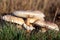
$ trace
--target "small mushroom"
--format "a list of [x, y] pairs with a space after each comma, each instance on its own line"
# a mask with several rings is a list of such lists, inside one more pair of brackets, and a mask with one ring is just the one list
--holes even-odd
[[16, 16], [22, 17], [23, 18], [27, 18], [26, 23], [29, 27], [31, 24], [32, 23], [33, 23], [37, 20], [39, 20], [44, 21], [45, 19], [44, 18], [45, 16], [42, 12], [38, 11], [15, 11], [12, 13]]
[[51, 30], [54, 30], [59, 31], [58, 25], [54, 23], [43, 21], [37, 20], [39, 21], [37, 21], [33, 24], [38, 25], [39, 25], [39, 26], [47, 28]]
[[59, 28], [57, 24], [49, 22], [46, 22], [46, 27], [49, 29], [59, 31]]
[[16, 23], [20, 25], [22, 25], [20, 27], [23, 25], [23, 26], [26, 30], [30, 30], [33, 31], [31, 30], [36, 29], [32, 26], [30, 27], [26, 25], [23, 19], [21, 18], [16, 17], [9, 15], [6, 15], [2, 16], [2, 19], [9, 22]]
[[16, 17], [9, 15], [5, 15], [1, 17], [3, 18], [2, 19], [6, 21], [16, 23], [21, 25], [24, 24], [24, 20], [21, 18]]
[[39, 19], [44, 20], [45, 15], [41, 12], [39, 11], [15, 11], [12, 13], [16, 16], [17, 16], [25, 18], [35, 18]]

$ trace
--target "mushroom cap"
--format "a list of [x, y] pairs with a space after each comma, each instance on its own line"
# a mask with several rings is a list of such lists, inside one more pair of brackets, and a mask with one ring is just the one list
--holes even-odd
[[30, 17], [34, 17], [39, 19], [43, 19], [44, 20], [45, 15], [43, 15], [45, 14], [39, 11], [14, 11], [13, 14], [20, 17], [26, 18]]
[[34, 23], [34, 24], [38, 25], [42, 27], [49, 28], [47, 29], [59, 31], [58, 25], [54, 23], [49, 22], [47, 21], [48, 22], [39, 20]]
[[57, 24], [49, 22], [46, 22], [46, 27], [49, 29], [59, 31], [59, 28]]
[[37, 20], [37, 21], [32, 24], [35, 24], [41, 26], [41, 27], [45, 27], [46, 26], [46, 22], [41, 20]]
[[3, 18], [2, 19], [6, 21], [16, 23], [21, 25], [24, 24], [24, 20], [21, 18], [16, 17], [9, 15], [5, 15], [1, 17]]

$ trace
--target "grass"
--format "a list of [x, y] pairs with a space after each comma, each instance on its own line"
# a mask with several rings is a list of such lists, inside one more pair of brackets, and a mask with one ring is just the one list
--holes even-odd
[[17, 29], [15, 25], [10, 23], [4, 23], [2, 27], [0, 27], [0, 40], [60, 40], [60, 32], [50, 31], [52, 30], [50, 30], [45, 33], [37, 32], [39, 33], [31, 33], [29, 34], [24, 31], [26, 30], [23, 30]]
[[[10, 13], [16, 10], [36, 10], [43, 11], [47, 11], [48, 13], [52, 11], [55, 11], [57, 7], [60, 7], [60, 0], [16, 0], [18, 1], [14, 0], [0, 0], [0, 14], [5, 13]], [[54, 13], [56, 12], [51, 12]], [[55, 9], [55, 7], [56, 7], [56, 8]], [[47, 9], [46, 10], [46, 8], [47, 8]]]

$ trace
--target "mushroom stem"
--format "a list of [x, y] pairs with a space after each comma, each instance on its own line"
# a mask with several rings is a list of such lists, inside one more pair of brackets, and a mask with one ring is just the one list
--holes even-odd
[[39, 19], [35, 18], [27, 18], [26, 23], [28, 25], [32, 24], [33, 23], [37, 20]]

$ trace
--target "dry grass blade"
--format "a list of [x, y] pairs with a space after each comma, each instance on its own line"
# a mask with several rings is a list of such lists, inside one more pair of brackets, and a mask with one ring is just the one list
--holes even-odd
[[54, 23], [56, 18], [56, 17], [58, 13], [58, 9], [59, 9], [58, 7], [55, 13], [55, 15], [53, 21]]

